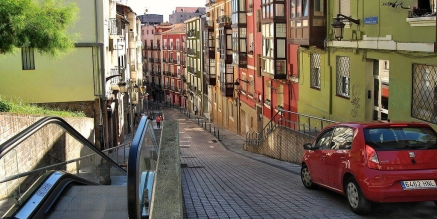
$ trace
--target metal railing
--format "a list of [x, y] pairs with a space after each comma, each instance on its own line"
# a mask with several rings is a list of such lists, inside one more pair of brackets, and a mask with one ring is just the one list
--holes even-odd
[[321, 130], [330, 124], [337, 123], [336, 121], [326, 119], [299, 113], [289, 111], [285, 110], [279, 109], [269, 122], [263, 129], [261, 132], [246, 132], [246, 144], [253, 146], [258, 146], [278, 127], [283, 127], [295, 131], [299, 132], [303, 134], [311, 137], [315, 137], [318, 133]]
[[[3, 210], [8, 208], [14, 206], [7, 214], [14, 214], [14, 211], [18, 211], [28, 202], [30, 197], [28, 191], [35, 189], [32, 184], [49, 171], [60, 171], [77, 176], [95, 184], [111, 184], [111, 180], [115, 176], [122, 176], [126, 177], [126, 171], [113, 160], [104, 153], [99, 150], [89, 141], [64, 120], [58, 117], [45, 117], [36, 122], [6, 141], [0, 145], [0, 188], [0, 207], [0, 216], [4, 216]], [[36, 207], [27, 210], [35, 212], [38, 205], [32, 204]], [[35, 140], [44, 142], [40, 144], [34, 144]], [[47, 136], [47, 130], [50, 130], [50, 136]], [[43, 202], [47, 199], [42, 200], [39, 202]]]

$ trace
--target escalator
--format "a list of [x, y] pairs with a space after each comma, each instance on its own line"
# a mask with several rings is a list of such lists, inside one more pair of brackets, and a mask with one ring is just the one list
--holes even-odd
[[[129, 148], [112, 148], [106, 152], [97, 150], [92, 143], [85, 138], [66, 122], [62, 119], [57, 117], [47, 117], [42, 119], [0, 145], [0, 217], [5, 218], [148, 218], [150, 210], [149, 203], [153, 195], [154, 174], [156, 167], [158, 145], [152, 127], [145, 116], [141, 121]], [[119, 165], [119, 157], [128, 158], [127, 166]], [[30, 142], [45, 142], [37, 145]], [[47, 130], [50, 130], [51, 135], [47, 136]]]

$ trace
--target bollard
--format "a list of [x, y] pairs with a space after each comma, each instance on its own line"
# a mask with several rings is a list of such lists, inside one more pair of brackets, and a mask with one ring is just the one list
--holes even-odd
[[211, 122], [209, 125], [209, 130], [211, 134]]
[[206, 118], [204, 121], [204, 128], [207, 129], [206, 122]]
[[188, 117], [191, 118], [190, 116], [190, 112], [188, 112]]
[[198, 120], [198, 124], [201, 124], [199, 122], [199, 118], [196, 120]]
[[215, 126], [213, 130], [215, 131], [213, 132], [215, 137], [216, 133]]
[[219, 128], [217, 131], [217, 138], [220, 142]]

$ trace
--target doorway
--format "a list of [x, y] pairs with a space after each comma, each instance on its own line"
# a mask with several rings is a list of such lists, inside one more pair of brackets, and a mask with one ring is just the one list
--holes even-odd
[[389, 100], [389, 60], [375, 60], [374, 63], [373, 80], [374, 84], [373, 93], [373, 120], [384, 121], [388, 120], [389, 116], [389, 104], [388, 106]]

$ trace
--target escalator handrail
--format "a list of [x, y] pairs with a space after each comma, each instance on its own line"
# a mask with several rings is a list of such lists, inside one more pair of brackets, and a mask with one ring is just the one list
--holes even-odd
[[[139, 164], [141, 151], [145, 135], [147, 131], [151, 131], [147, 128], [150, 125], [148, 117], [144, 116], [139, 123], [138, 128], [132, 141], [132, 143], [129, 151], [129, 155], [127, 169], [127, 184], [128, 212], [129, 218], [141, 218], [141, 204], [139, 188], [139, 171], [140, 173]], [[149, 133], [152, 137], [152, 141], [156, 146], [156, 140], [154, 137], [154, 132]]]
[[[42, 218], [44, 214], [48, 212], [53, 205], [56, 200], [58, 200], [60, 194], [65, 190], [67, 185], [71, 184], [86, 185], [99, 185], [96, 183], [66, 172], [53, 170], [46, 173], [39, 178], [31, 187], [20, 199], [21, 204], [13, 206], [4, 216], [6, 218], [16, 218], [17, 214], [27, 215], [26, 218]], [[49, 181], [53, 175], [58, 175], [54, 179], [55, 181]], [[36, 199], [32, 199], [36, 197]]]
[[126, 170], [121, 167], [114, 161], [105, 154], [99, 150], [87, 139], [83, 136], [69, 124], [63, 119], [59, 117], [44, 117], [17, 134], [0, 145], [0, 159], [5, 156], [8, 152], [12, 150], [16, 147], [22, 142], [31, 136], [36, 132], [45, 126], [51, 124], [56, 124], [63, 128], [63, 129], [78, 141], [92, 150], [107, 161], [115, 166], [123, 172], [126, 173]]

